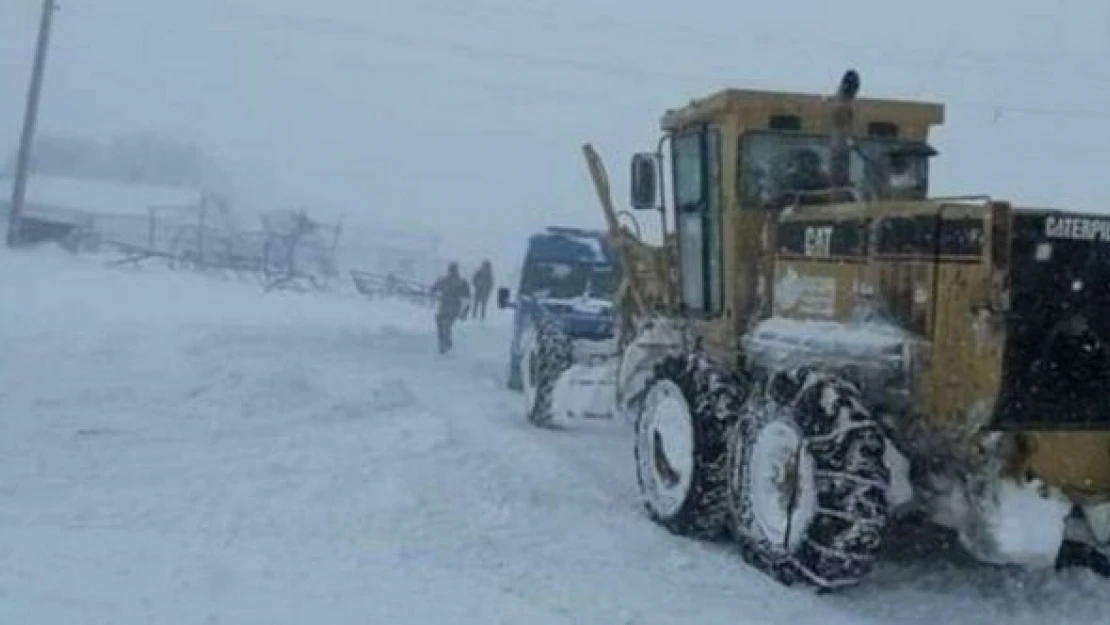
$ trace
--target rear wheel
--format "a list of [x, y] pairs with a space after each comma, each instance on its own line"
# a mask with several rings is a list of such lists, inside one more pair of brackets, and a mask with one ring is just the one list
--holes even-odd
[[855, 584], [870, 571], [879, 551], [889, 515], [887, 493], [891, 477], [884, 461], [885, 439], [879, 425], [862, 404], [856, 387], [838, 378], [804, 369], [773, 376], [767, 396], [749, 404], [729, 436], [729, 457], [727, 462], [729, 523], [747, 561], [784, 584], [805, 583], [825, 590]]
[[700, 538], [716, 538], [722, 534], [727, 522], [724, 462], [726, 455], [726, 433], [739, 414], [743, 385], [730, 371], [714, 366], [698, 355], [667, 356], [657, 364], [636, 419], [635, 455], [640, 492], [649, 515], [653, 520], [675, 534]]
[[560, 375], [570, 367], [573, 361], [573, 348], [571, 342], [558, 323], [550, 319], [542, 319], [522, 337], [523, 348], [519, 367], [521, 385], [524, 397], [525, 413], [530, 422], [541, 427], [550, 425], [554, 418], [553, 407], [555, 386]]

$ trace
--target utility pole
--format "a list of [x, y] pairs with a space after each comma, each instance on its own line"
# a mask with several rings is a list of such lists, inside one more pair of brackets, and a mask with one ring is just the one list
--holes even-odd
[[9, 247], [16, 247], [21, 242], [22, 216], [38, 111], [47, 51], [53, 14], [57, 7], [54, 0], [44, 0], [31, 79], [28, 94], [18, 154], [10, 208], [7, 241]]

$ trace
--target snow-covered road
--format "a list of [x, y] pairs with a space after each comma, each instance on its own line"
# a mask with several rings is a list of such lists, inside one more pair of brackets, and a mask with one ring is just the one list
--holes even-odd
[[828, 597], [782, 588], [744, 566], [728, 545], [701, 544], [671, 536], [648, 522], [637, 503], [627, 425], [603, 422], [565, 431], [537, 431], [524, 423], [517, 395], [503, 388], [509, 327], [505, 316], [459, 327], [456, 354], [438, 356], [428, 310], [347, 297], [260, 293], [256, 287], [160, 271], [119, 271], [56, 255], [0, 256], [0, 623], [390, 623], [557, 623], [848, 624], [1095, 623], [1110, 613], [1108, 582], [1083, 571], [1034, 575], [963, 566], [936, 555], [884, 564], [863, 587]]

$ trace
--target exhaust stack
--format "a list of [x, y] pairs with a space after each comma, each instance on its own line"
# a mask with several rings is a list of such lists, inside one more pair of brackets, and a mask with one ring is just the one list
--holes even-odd
[[851, 186], [850, 171], [850, 151], [849, 140], [851, 136], [854, 120], [853, 102], [860, 86], [860, 78], [855, 70], [850, 69], [844, 74], [832, 103], [830, 141], [830, 181], [833, 189], [843, 189]]

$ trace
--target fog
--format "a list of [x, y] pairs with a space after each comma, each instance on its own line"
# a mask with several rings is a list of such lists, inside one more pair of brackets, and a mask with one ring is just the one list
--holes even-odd
[[[593, 141], [608, 163], [619, 202], [625, 202], [629, 153], [655, 145], [662, 110], [719, 87], [740, 86], [830, 92], [847, 66], [861, 71], [864, 97], [917, 97], [947, 102], [947, 121], [932, 141], [941, 152], [934, 165], [934, 190], [941, 193], [987, 193], [1023, 204], [1105, 211], [1110, 205], [1105, 163], [1110, 160], [1110, 5], [1092, 0], [1061, 5], [1023, 0], [983, 3], [940, 1], [917, 5], [872, 1], [755, 4], [721, 0], [651, 3], [605, 0], [408, 0], [388, 3], [377, 0], [188, 0], [61, 0], [50, 48], [39, 130], [101, 139], [136, 131], [153, 131], [194, 143], [223, 165], [234, 177], [237, 200], [245, 206], [306, 205], [324, 215], [343, 214], [349, 220], [437, 230], [449, 254], [515, 263], [527, 233], [546, 224], [601, 225], [579, 147]], [[0, 145], [5, 157], [16, 147], [41, 2], [37, 0], [4, 0], [0, 5]]]

